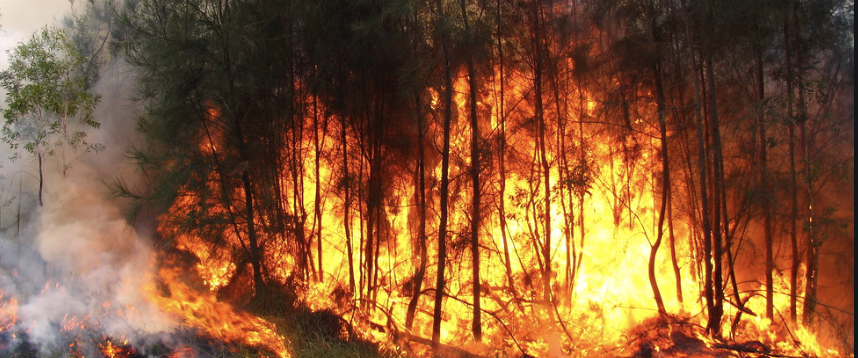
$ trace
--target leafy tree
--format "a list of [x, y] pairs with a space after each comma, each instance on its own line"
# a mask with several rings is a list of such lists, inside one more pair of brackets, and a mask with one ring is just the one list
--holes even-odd
[[19, 44], [11, 53], [9, 68], [0, 74], [0, 81], [7, 92], [7, 107], [3, 112], [5, 120], [2, 137], [13, 149], [23, 148], [38, 158], [39, 184], [39, 204], [43, 203], [44, 173], [44, 157], [60, 153], [63, 175], [65, 175], [77, 153], [102, 150], [103, 146], [99, 144], [91, 144], [86, 141], [86, 129], [101, 126], [92, 116], [100, 97], [86, 89], [87, 78], [84, 68], [87, 59], [76, 51], [72, 40], [64, 30], [54, 27], [46, 27], [30, 38], [28, 42]]

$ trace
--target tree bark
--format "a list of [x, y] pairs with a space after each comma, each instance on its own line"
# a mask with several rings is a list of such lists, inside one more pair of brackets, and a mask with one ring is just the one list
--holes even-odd
[[652, 70], [655, 80], [659, 126], [661, 141], [662, 179], [662, 191], [657, 228], [657, 236], [655, 241], [651, 246], [650, 255], [648, 265], [648, 276], [657, 306], [660, 317], [665, 320], [667, 319], [667, 312], [657, 282], [655, 274], [655, 266], [656, 256], [664, 235], [664, 225], [668, 200], [670, 193], [670, 171], [668, 150], [665, 99], [661, 73], [658, 63], [653, 65]]
[[723, 315], [723, 301], [724, 297], [723, 282], [723, 234], [727, 231], [722, 228], [727, 226], [727, 218], [721, 216], [721, 199], [724, 194], [724, 188], [723, 173], [721, 168], [722, 158], [720, 132], [717, 105], [717, 94], [711, 49], [705, 58], [705, 68], [708, 84], [709, 108], [712, 146], [711, 150], [714, 155], [714, 179], [712, 184], [714, 190], [713, 201], [713, 217], [712, 256], [713, 266], [712, 279], [714, 304], [707, 327], [711, 334], [716, 337], [721, 337], [720, 321]]
[[419, 112], [420, 102], [419, 96], [415, 102], [417, 110], [418, 142], [418, 158], [416, 174], [417, 188], [418, 214], [418, 248], [419, 264], [413, 280], [413, 289], [412, 296], [406, 311], [406, 329], [410, 330], [413, 326], [416, 310], [421, 294], [422, 288], [427, 266], [427, 258], [428, 252], [426, 244], [426, 208], [427, 204], [426, 200], [425, 175], [425, 132], [423, 120], [423, 114]]
[[[481, 139], [479, 129], [477, 106], [477, 97], [478, 85], [474, 54], [469, 51], [466, 59], [469, 90], [469, 115], [471, 131], [470, 156], [471, 162], [470, 173], [472, 189], [471, 206], [471, 221], [470, 246], [472, 261], [472, 286], [473, 296], [472, 333], [476, 341], [482, 340], [480, 271], [479, 234], [481, 222], [480, 145]], [[459, 0], [465, 32], [470, 34], [471, 30], [465, 0]]]
[[762, 48], [762, 44], [758, 42], [756, 45], [756, 55], [755, 72], [757, 91], [757, 98], [758, 106], [757, 113], [759, 137], [759, 142], [760, 187], [762, 191], [763, 216], [766, 264], [765, 265], [766, 295], [766, 318], [773, 322], [774, 316], [774, 283], [773, 274], [774, 268], [773, 238], [771, 216], [771, 203], [768, 180], [767, 141], [765, 122], [765, 93], [764, 70]]
[[321, 147], [318, 108], [318, 99], [315, 95], [313, 98], [313, 120], [314, 140], [315, 154], [314, 158], [315, 166], [315, 175], [316, 181], [314, 209], [315, 221], [315, 229], [317, 245], [317, 253], [318, 267], [317, 272], [317, 282], [323, 282], [324, 279], [323, 274], [324, 271], [323, 266], [322, 227], [322, 199], [321, 194], [322, 180], [320, 170]]
[[[438, 259], [432, 330], [432, 343], [435, 356], [439, 356], [440, 344], [441, 316], [446, 282], [444, 275], [446, 263], [446, 244], [448, 212], [449, 182], [450, 140], [450, 134], [452, 118], [452, 107], [453, 95], [452, 72], [449, 53], [447, 35], [442, 33], [438, 40], [441, 46], [444, 76], [443, 113], [443, 131], [442, 158], [440, 198], [440, 212], [438, 242]], [[446, 16], [442, 0], [436, 0], [438, 18], [437, 24], [440, 31], [445, 31], [446, 23]]]
[[547, 145], [546, 124], [544, 116], [543, 95], [543, 54], [542, 4], [542, 0], [535, 0], [532, 5], [531, 14], [532, 28], [534, 71], [534, 114], [538, 129], [537, 146], [543, 182], [543, 209], [542, 216], [544, 237], [541, 254], [543, 263], [543, 299], [547, 305], [552, 301], [551, 294], [552, 269], [551, 264], [551, 239], [550, 166], [547, 157]]
[[501, 1], [497, 0], [496, 5], [497, 27], [496, 31], [498, 52], [498, 89], [498, 108], [496, 112], [499, 129], [498, 150], [499, 198], [498, 211], [505, 266], [508, 289], [514, 297], [517, 297], [514, 281], [512, 276], [511, 259], [507, 230], [506, 211], [505, 207], [506, 203], [505, 195], [506, 191], [506, 125], [505, 102], [505, 77], [504, 56], [501, 27], [502, 22], [501, 9]]
[[796, 139], [795, 132], [795, 124], [793, 99], [792, 58], [790, 31], [790, 16], [785, 16], [783, 26], [785, 73], [786, 91], [788, 127], [788, 151], [790, 174], [789, 173], [790, 199], [789, 231], [791, 251], [790, 288], [790, 320], [795, 323], [797, 319], [798, 276], [801, 262], [799, 251], [797, 232], [798, 210], [798, 191], [795, 146]]

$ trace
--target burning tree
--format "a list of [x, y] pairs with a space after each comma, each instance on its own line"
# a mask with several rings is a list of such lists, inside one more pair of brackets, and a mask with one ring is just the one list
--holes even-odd
[[[657, 342], [635, 327], [682, 327], [672, 344], [686, 338], [730, 350], [752, 341], [781, 350], [825, 352], [783, 343], [800, 339], [812, 346], [814, 338], [793, 332], [833, 332], [851, 350], [850, 325], [833, 308], [823, 314], [837, 324], [822, 326], [815, 320], [822, 270], [819, 250], [849, 248], [851, 201], [836, 199], [836, 178], [851, 181], [851, 138], [848, 96], [853, 86], [841, 21], [852, 21], [842, 3], [808, 1], [756, 4], [660, 1], [557, 2], [553, 1], [335, 1], [313, 4], [285, 1], [145, 0], [128, 4], [123, 14], [123, 44], [138, 76], [144, 114], [140, 123], [148, 142], [134, 154], [152, 184], [141, 202], [158, 204], [159, 232], [168, 248], [189, 253], [209, 289], [233, 300], [280, 312], [304, 308], [330, 310], [350, 320], [367, 337], [396, 346], [409, 342], [431, 342], [436, 354], [453, 345], [474, 353], [501, 352], [623, 355]], [[821, 304], [852, 312], [851, 300]], [[693, 325], [705, 327], [695, 339]], [[617, 339], [630, 331], [638, 338]]]

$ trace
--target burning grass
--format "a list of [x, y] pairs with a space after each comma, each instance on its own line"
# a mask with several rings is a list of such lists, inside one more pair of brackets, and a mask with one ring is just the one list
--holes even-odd
[[[164, 306], [169, 313], [184, 317], [182, 326], [168, 334], [135, 337], [134, 343], [123, 337], [104, 336], [98, 318], [67, 316], [57, 323], [63, 333], [59, 343], [50, 347], [37, 347], [31, 340], [27, 332], [16, 325], [17, 302], [7, 299], [3, 300], [1, 320], [8, 323], [0, 334], [0, 352], [4, 357], [19, 358], [54, 357], [157, 358], [222, 358], [231, 357], [262, 358], [286, 357], [307, 358], [401, 358], [434, 356], [430, 340], [389, 327], [360, 325], [329, 309], [313, 310], [301, 302], [291, 307], [260, 297], [254, 308], [268, 313], [264, 318], [211, 299], [209, 292], [194, 293], [175, 276], [175, 272], [167, 274], [162, 270], [162, 280], [173, 280], [152, 300]], [[444, 357], [457, 358], [520, 357], [600, 357], [611, 358], [690, 357], [703, 358], [852, 356], [814, 350], [815, 342], [801, 342], [798, 333], [788, 332], [789, 327], [782, 327], [783, 338], [769, 335], [758, 340], [748, 334], [718, 340], [707, 337], [703, 327], [692, 317], [671, 316], [666, 319], [654, 318], [645, 321], [617, 339], [615, 345], [587, 345], [584, 341], [575, 349], [552, 353], [538, 352], [535, 344], [548, 337], [533, 337], [519, 341], [519, 351], [504, 350], [500, 342], [489, 340], [483, 344], [459, 347], [443, 344], [437, 352]], [[265, 291], [272, 297], [284, 294], [285, 286], [274, 286]], [[385, 342], [372, 341], [379, 337], [387, 337]]]

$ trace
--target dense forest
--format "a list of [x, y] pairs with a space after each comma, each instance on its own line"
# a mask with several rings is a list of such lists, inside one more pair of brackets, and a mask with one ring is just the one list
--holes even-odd
[[[137, 166], [134, 177], [103, 178], [115, 199], [124, 204], [130, 224], [153, 227], [152, 246], [164, 279], [177, 276], [228, 303], [267, 318], [322, 311], [353, 339], [367, 340], [397, 354], [459, 356], [649, 356], [684, 339], [739, 352], [816, 356], [854, 354], [854, 33], [852, 0], [606, 0], [602, 1], [490, 0], [130, 0], [88, 2], [63, 29], [81, 92], [43, 110], [59, 114], [55, 126], [26, 116], [32, 108], [7, 99], [3, 139], [37, 158], [39, 178], [45, 157], [62, 155], [63, 176], [67, 168], [65, 150], [103, 151], [66, 126], [93, 133], [109, 118], [93, 118], [94, 107], [105, 105], [94, 91], [109, 67], [120, 67], [123, 80], [134, 84], [135, 141], [126, 158]], [[32, 140], [14, 129], [27, 120], [51, 129]], [[38, 196], [63, 184], [39, 180]], [[15, 90], [14, 72], [5, 71], [3, 87]]]

